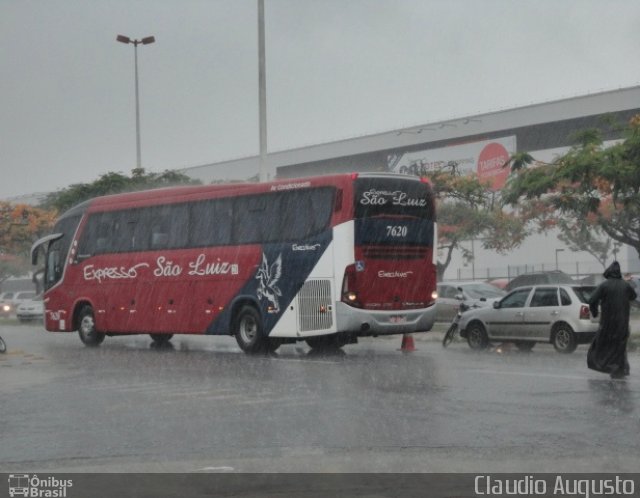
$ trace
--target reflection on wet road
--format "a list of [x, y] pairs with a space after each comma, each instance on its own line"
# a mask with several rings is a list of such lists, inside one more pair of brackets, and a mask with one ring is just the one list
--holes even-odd
[[399, 351], [400, 337], [367, 339], [333, 353], [318, 353], [301, 344], [284, 346], [273, 356], [248, 356], [240, 352], [231, 337], [174, 337], [169, 347], [156, 348], [146, 336], [108, 338], [99, 349], [84, 348], [75, 334], [50, 334], [34, 326], [6, 326], [2, 331], [10, 352], [0, 358], [0, 419], [3, 425], [0, 441], [0, 471], [97, 471], [388, 472], [483, 472], [636, 471], [640, 462], [637, 449], [640, 445], [640, 354], [630, 354], [631, 378], [616, 382], [586, 369], [584, 346], [569, 356], [556, 353], [550, 346], [539, 345], [529, 354], [512, 349], [474, 354], [465, 344], [454, 344], [445, 350], [435, 338], [416, 336], [416, 351], [408, 354]]

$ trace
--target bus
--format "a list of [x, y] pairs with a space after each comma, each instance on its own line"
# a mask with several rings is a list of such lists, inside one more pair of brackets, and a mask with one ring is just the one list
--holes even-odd
[[44, 281], [45, 329], [54, 332], [77, 332], [85, 346], [98, 346], [106, 337], [121, 334], [149, 334], [157, 344], [167, 343], [174, 334], [233, 335], [242, 351], [251, 353], [275, 351], [281, 344], [305, 340], [311, 348], [338, 347], [358, 342], [358, 337], [430, 331], [435, 318], [436, 286], [436, 223], [434, 195], [429, 181], [404, 175], [373, 173], [357, 173], [258, 183], [175, 187], [98, 197], [75, 206], [60, 216], [51, 233], [34, 243], [30, 252], [34, 266], [44, 249]]

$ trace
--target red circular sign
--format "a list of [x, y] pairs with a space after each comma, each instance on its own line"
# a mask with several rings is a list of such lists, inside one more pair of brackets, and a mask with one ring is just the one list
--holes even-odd
[[485, 146], [479, 155], [477, 167], [477, 174], [480, 181], [485, 182], [489, 182], [493, 190], [498, 190], [503, 187], [509, 174], [509, 168], [502, 167], [509, 159], [509, 154], [503, 145], [494, 142]]

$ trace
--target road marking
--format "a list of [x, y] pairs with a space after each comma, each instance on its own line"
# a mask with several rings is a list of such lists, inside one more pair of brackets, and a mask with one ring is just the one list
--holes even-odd
[[225, 466], [222, 466], [218, 467], [206, 467], [199, 469], [195, 470], [197, 471], [206, 472], [232, 472], [235, 470], [233, 467]]
[[313, 358], [304, 358], [300, 359], [296, 358], [287, 358], [279, 357], [276, 361], [283, 362], [296, 362], [300, 363], [302, 362], [308, 364], [336, 364], [344, 362], [341, 360], [336, 360], [332, 361], [330, 360], [321, 360]]
[[517, 375], [531, 377], [549, 377], [569, 379], [580, 380], [584, 380], [588, 378], [584, 376], [558, 374], [535, 372], [520, 372], [506, 371], [484, 370], [468, 370], [471, 372], [499, 375]]

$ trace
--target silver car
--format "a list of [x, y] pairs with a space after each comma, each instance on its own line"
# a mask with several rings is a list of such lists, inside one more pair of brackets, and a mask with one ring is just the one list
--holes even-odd
[[491, 306], [494, 301], [499, 299], [504, 296], [506, 292], [490, 284], [480, 281], [469, 281], [463, 282], [445, 281], [437, 284], [438, 297], [436, 307], [436, 321], [442, 321], [451, 322], [455, 317], [462, 302], [471, 307], [480, 307]]
[[516, 288], [490, 307], [470, 310], [463, 314], [459, 323], [461, 337], [466, 338], [471, 349], [485, 349], [492, 340], [514, 342], [519, 350], [530, 351], [537, 342], [551, 343], [559, 353], [572, 353], [579, 344], [591, 342], [598, 328], [598, 320], [591, 316], [587, 302], [595, 287], [574, 285], [553, 285], [548, 284]]

